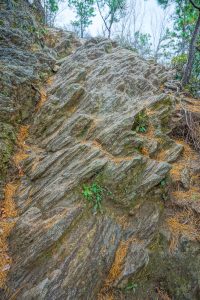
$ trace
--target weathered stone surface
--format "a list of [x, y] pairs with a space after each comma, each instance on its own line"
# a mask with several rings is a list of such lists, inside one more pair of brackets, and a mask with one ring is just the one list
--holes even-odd
[[[81, 44], [72, 33], [65, 32], [61, 30], [57, 30], [45, 29], [40, 23], [43, 17], [40, 1], [35, 1], [31, 4], [24, 0], [18, 1], [10, 1], [12, 7], [1, 3], [0, 17], [1, 21], [0, 28], [0, 111], [1, 125], [3, 137], [0, 137], [0, 178], [2, 186], [4, 181], [10, 159], [15, 145], [13, 136], [14, 136], [20, 123], [28, 120], [33, 112], [40, 96], [39, 89], [42, 82], [49, 76], [50, 72], [56, 68], [56, 61], [60, 56], [65, 57], [71, 53], [75, 47]], [[10, 137], [6, 138], [6, 134], [11, 131], [12, 127], [12, 132]], [[1, 188], [0, 190], [1, 198], [3, 198], [3, 193]], [[50, 38], [54, 41], [53, 44], [49, 42]]]
[[[24, 274], [24, 269], [18, 269], [18, 274], [13, 273], [16, 289], [22, 281], [26, 282], [26, 287], [21, 294], [22, 300], [31, 297], [35, 298], [42, 297], [45, 299], [81, 299], [85, 297], [89, 299], [90, 297], [94, 298], [101, 284], [100, 278], [105, 278], [106, 274], [111, 266], [113, 255], [119, 242], [120, 236], [120, 228], [111, 219], [104, 217], [97, 218], [95, 217], [89, 218], [85, 215], [75, 228], [70, 233], [66, 226], [64, 235], [53, 248], [48, 249], [42, 253], [43, 255], [38, 258], [37, 274], [35, 272], [35, 267], [32, 271], [27, 269], [28, 273]], [[32, 291], [37, 291], [36, 296]], [[76, 281], [77, 287], [74, 286]], [[59, 286], [58, 290], [55, 286]], [[45, 265], [45, 268], [41, 267]], [[27, 280], [29, 277], [29, 283]]]
[[[19, 214], [9, 239], [12, 262], [4, 298], [58, 300], [97, 299], [101, 293], [111, 290], [117, 299], [154, 299], [158, 297], [157, 288], [162, 289], [174, 299], [198, 299], [199, 268], [194, 263], [199, 260], [198, 255], [199, 244], [195, 225], [190, 222], [196, 216], [184, 214], [177, 221], [170, 205], [170, 182], [169, 173], [184, 155], [184, 145], [175, 142], [171, 133], [171, 121], [175, 105], [174, 97], [162, 92], [160, 87], [171, 75], [165, 68], [150, 61], [144, 61], [136, 53], [122, 48], [110, 40], [98, 38], [89, 40], [85, 42], [77, 40], [74, 34], [54, 29], [48, 29], [45, 35], [38, 40], [35, 35], [26, 30], [16, 29], [9, 23], [1, 32], [4, 40], [2, 53], [7, 53], [2, 60], [5, 72], [2, 83], [11, 94], [3, 93], [0, 104], [7, 114], [2, 116], [2, 124], [3, 132], [1, 136], [0, 155], [8, 161], [3, 147], [9, 143], [13, 146], [17, 124], [23, 120], [29, 123], [29, 136], [26, 142], [28, 157], [19, 165], [23, 172], [15, 198]], [[94, 192], [96, 201], [100, 201], [102, 208], [96, 210], [91, 200], [83, 191], [86, 186], [100, 189], [100, 195]], [[40, 85], [51, 71], [55, 72], [52, 83], [45, 85], [45, 100], [37, 107], [40, 92]], [[189, 192], [192, 184], [188, 179], [186, 172], [182, 172], [182, 178], [173, 181], [174, 185], [182, 181], [183, 188]], [[26, 26], [38, 24], [36, 18], [32, 19], [31, 6], [25, 3], [31, 18]], [[173, 240], [175, 247], [172, 252], [168, 244]], [[8, 17], [8, 12], [3, 5], [4, 14]], [[183, 235], [176, 229], [184, 228]], [[12, 45], [6, 46], [6, 37]], [[186, 263], [189, 256], [191, 267]], [[16, 83], [10, 91], [12, 81]], [[12, 22], [13, 15], [6, 22]], [[16, 12], [17, 17], [22, 13]]]
[[120, 288], [124, 288], [128, 285], [128, 281], [131, 276], [132, 276], [148, 263], [149, 259], [148, 253], [142, 243], [134, 242], [134, 241], [130, 244], [124, 265], [120, 275], [117, 279], [114, 285]]
[[[79, 299], [96, 297], [111, 267], [120, 239], [133, 235], [141, 238], [142, 244], [135, 242], [130, 245], [123, 271], [118, 281], [124, 284], [139, 269], [149, 261], [146, 248], [157, 231], [160, 211], [154, 204], [159, 202], [160, 182], [167, 176], [171, 166], [164, 162], [158, 162], [142, 155], [137, 148], [139, 135], [132, 130], [135, 116], [148, 105], [150, 107], [165, 97], [154, 96], [162, 79], [160, 66], [156, 68], [153, 78], [141, 75], [151, 69], [151, 65], [146, 64], [135, 54], [119, 47], [107, 40], [91, 40], [66, 59], [59, 70], [51, 87], [47, 89], [48, 99], [35, 115], [31, 130], [29, 157], [24, 163], [25, 176], [20, 187], [17, 201], [21, 214], [11, 237], [11, 243], [14, 263], [11, 272], [10, 283], [14, 291], [24, 285], [17, 298], [66, 299]], [[84, 199], [81, 192], [83, 183], [96, 182], [112, 195], [103, 197], [103, 216], [94, 216], [84, 205]], [[127, 219], [132, 220], [125, 231], [117, 221], [120, 217], [119, 205], [132, 211], [132, 217], [127, 214]], [[133, 210], [139, 203], [141, 207], [135, 216]], [[119, 91], [118, 86], [124, 84], [123, 92]], [[141, 74], [138, 79], [138, 67]], [[160, 76], [161, 80], [156, 75], [156, 71]], [[46, 272], [47, 264], [50, 271]], [[172, 105], [169, 100], [166, 105]], [[159, 109], [159, 115], [164, 114]], [[35, 145], [41, 145], [39, 150]]]
[[187, 191], [188, 189], [189, 191], [191, 178], [190, 174], [190, 170], [186, 167], [182, 170], [181, 175], [181, 181], [183, 185], [183, 186]]

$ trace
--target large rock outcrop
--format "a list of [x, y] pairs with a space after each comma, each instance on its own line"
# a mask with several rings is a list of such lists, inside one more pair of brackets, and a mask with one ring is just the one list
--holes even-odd
[[[165, 68], [150, 61], [145, 61], [132, 51], [121, 48], [114, 42], [104, 39], [92, 39], [81, 45], [71, 34], [49, 29], [46, 33], [41, 53], [53, 54], [52, 65], [45, 62], [44, 72], [51, 73], [55, 66], [61, 66], [52, 79], [37, 89], [40, 96], [39, 102], [27, 87], [22, 90], [24, 101], [19, 106], [22, 112], [27, 108], [28, 115], [20, 120], [29, 124], [29, 134], [22, 149], [27, 156], [16, 165], [20, 171], [19, 184], [14, 197], [18, 211], [18, 216], [9, 238], [10, 252], [12, 260], [7, 282], [7, 290], [2, 294], [5, 299], [73, 299], [199, 299], [199, 234], [198, 230], [199, 184], [199, 170], [193, 166], [200, 160], [197, 153], [190, 151], [189, 145], [175, 141], [174, 134], [180, 123], [181, 116], [176, 103], [178, 99], [163, 86], [172, 75]], [[197, 197], [195, 207], [187, 201], [181, 206], [177, 198], [181, 193], [187, 195], [195, 189]], [[6, 101], [12, 102], [13, 93]], [[29, 83], [30, 77], [23, 75]], [[30, 57], [29, 63], [35, 66]], [[21, 62], [15, 67], [18, 71]], [[17, 44], [14, 51], [19, 51]], [[16, 79], [16, 73], [11, 74]]]
[[50, 75], [57, 70], [64, 57], [73, 51], [74, 47], [80, 46], [81, 42], [76, 38], [74, 34], [60, 30], [46, 28], [42, 25], [43, 13], [39, 0], [32, 1], [32, 5], [27, 0], [11, 1], [1, 1], [0, 6], [0, 132], [0, 227], [0, 289], [4, 285], [5, 275], [9, 268], [10, 258], [8, 254], [8, 246], [6, 241], [10, 231], [16, 219], [17, 213], [14, 207], [14, 202], [12, 198], [18, 184], [18, 173], [21, 173], [19, 163], [20, 159], [25, 158], [26, 154], [21, 149], [17, 155], [13, 158], [13, 154], [21, 148], [25, 148], [24, 141], [27, 132], [25, 124], [30, 123], [32, 115], [39, 105], [41, 98], [45, 99], [45, 94], [42, 90], [41, 87]]
[[3, 197], [2, 187], [3, 187], [8, 166], [11, 168], [10, 160], [14, 147], [16, 139], [16, 130], [19, 124], [28, 120], [33, 112], [36, 104], [39, 100], [40, 96], [40, 86], [55, 67], [57, 61], [63, 54], [67, 54], [71, 52], [74, 45], [80, 45], [80, 42], [71, 34], [56, 30], [48, 30], [41, 25], [41, 21], [43, 16], [39, 1], [34, 1], [31, 6], [27, 0], [13, 1], [0, 2], [0, 119], [0, 126], [1, 130], [0, 139], [0, 196]]

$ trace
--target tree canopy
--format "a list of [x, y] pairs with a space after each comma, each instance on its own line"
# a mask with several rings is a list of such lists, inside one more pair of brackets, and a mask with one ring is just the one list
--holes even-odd
[[199, 49], [200, 41], [200, 0], [157, 0], [159, 4], [165, 8], [172, 2], [175, 6], [175, 12], [173, 17], [174, 23], [174, 28], [172, 36], [175, 40], [174, 47], [176, 53], [176, 57], [174, 59], [175, 62], [180, 62], [183, 64], [180, 75], [182, 79], [182, 83], [184, 86], [188, 84], [192, 81], [195, 81], [195, 85], [198, 83], [200, 74], [200, 47]]
[[111, 35], [111, 33], [112, 27], [114, 23], [118, 22], [125, 12], [126, 4], [126, 0], [96, 0], [97, 6], [100, 14], [103, 21], [108, 34], [109, 39]]
[[73, 8], [76, 13], [76, 19], [72, 24], [80, 30], [80, 36], [83, 38], [85, 30], [92, 22], [92, 16], [93, 18], [95, 14], [94, 5], [94, 0], [69, 0], [69, 7]]

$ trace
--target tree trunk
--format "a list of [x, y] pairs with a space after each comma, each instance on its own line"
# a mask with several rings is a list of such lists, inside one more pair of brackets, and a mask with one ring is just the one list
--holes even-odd
[[110, 40], [111, 34], [111, 32], [114, 19], [114, 12], [111, 16], [110, 23], [108, 29], [108, 37]]
[[106, 29], [108, 32], [108, 38], [109, 38], [111, 33], [110, 32], [109, 28], [104, 17], [100, 8], [100, 6], [99, 1], [96, 1], [98, 10], [103, 21]]
[[80, 25], [81, 37], [82, 39], [83, 37], [83, 24], [81, 19]]
[[194, 32], [193, 32], [189, 48], [188, 59], [183, 76], [182, 83], [183, 86], [187, 85], [189, 83], [192, 71], [193, 63], [194, 63], [196, 47], [196, 43], [198, 36], [200, 32], [200, 11], [199, 9], [199, 14], [197, 22], [195, 28]]
[[111, 34], [111, 29], [109, 27], [108, 32], [108, 37], [110, 40]]

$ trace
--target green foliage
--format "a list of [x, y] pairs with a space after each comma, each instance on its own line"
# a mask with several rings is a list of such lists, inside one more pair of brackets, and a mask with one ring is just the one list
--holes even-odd
[[95, 15], [94, 4], [94, 0], [87, 0], [83, 1], [79, 0], [69, 0], [68, 3], [69, 3], [69, 7], [73, 8], [76, 13], [76, 16], [77, 20], [73, 22], [72, 23], [73, 26], [79, 29], [80, 33], [80, 36], [83, 38], [86, 28], [91, 24], [92, 24], [92, 20], [91, 20]]
[[151, 42], [151, 38], [150, 34], [142, 33], [138, 31], [136, 31], [134, 35], [134, 41], [133, 45], [137, 52], [143, 57], [149, 57], [151, 54], [151, 48], [152, 44]]
[[136, 283], [128, 283], [128, 284], [125, 289], [125, 291], [132, 291], [134, 294], [138, 286]]
[[126, 0], [96, 0], [97, 5], [101, 16], [105, 26], [107, 33], [108, 31], [108, 36], [110, 39], [112, 27], [114, 23], [119, 22], [120, 20], [123, 16], [125, 12], [126, 6]]
[[198, 16], [198, 12], [191, 5], [188, 0], [182, 0], [184, 1], [176, 0], [175, 3], [176, 8], [175, 11], [174, 18], [173, 16], [174, 22], [174, 30], [173, 32], [176, 43], [175, 46], [178, 52], [182, 54], [183, 53], [187, 52], [191, 37], [192, 33], [193, 33], [196, 22]]
[[139, 132], [144, 133], [148, 130], [147, 129], [146, 126], [138, 126], [136, 130]]
[[165, 201], [167, 201], [169, 198], [169, 192], [168, 187], [169, 183], [168, 178], [164, 178], [160, 183], [161, 184], [159, 184], [162, 189], [162, 192], [163, 190], [161, 197], [162, 195], [162, 200]]
[[96, 183], [91, 184], [93, 185], [83, 185], [82, 193], [85, 199], [91, 204], [92, 204], [94, 213], [101, 212], [102, 212], [102, 203], [104, 190], [101, 186]]
[[159, 4], [163, 6], [165, 9], [169, 3], [169, 0], [157, 0]]
[[59, 11], [58, 10], [58, 1], [56, 0], [48, 0], [47, 3], [48, 1], [50, 11], [53, 12]]
[[59, 8], [59, 4], [60, 2], [64, 2], [66, 0], [41, 0], [44, 8], [45, 18], [45, 24], [49, 26], [53, 26], [54, 24], [55, 18]]
[[148, 128], [148, 117], [144, 111], [141, 112], [136, 116], [134, 124], [132, 130], [133, 130], [139, 133], [143, 133], [147, 132]]
[[[172, 65], [178, 68], [177, 71], [178, 79], [182, 79], [185, 68], [187, 62], [189, 49], [190, 44], [192, 35], [194, 31], [197, 21], [199, 13], [198, 9], [195, 9], [193, 5], [191, 4], [189, 0], [157, 0], [158, 3], [164, 8], [171, 4], [173, 4], [175, 8], [172, 18], [174, 22], [174, 26], [171, 32], [171, 38], [169, 48], [172, 54], [175, 54], [175, 58], [172, 59]], [[196, 91], [198, 91], [200, 87], [200, 51], [198, 50], [195, 55], [194, 59], [193, 66], [190, 83], [192, 84], [188, 86], [189, 89], [194, 91], [196, 85]], [[200, 45], [200, 34], [197, 38], [196, 49], [198, 49], [198, 45]], [[200, 0], [194, 0], [193, 2], [200, 7]]]
[[167, 181], [168, 180], [164, 179], [160, 182], [160, 185], [161, 187], [165, 187], [167, 185]]
[[185, 64], [187, 61], [187, 56], [184, 52], [183, 54], [178, 55], [173, 58], [172, 61], [172, 65], [180, 72], [184, 71], [183, 70], [183, 68]]
[[43, 27], [37, 27], [37, 28], [33, 26], [29, 26], [28, 28], [25, 26], [24, 25], [22, 29], [27, 30], [31, 33], [33, 33], [37, 38], [39, 40], [47, 34], [47, 29]]

